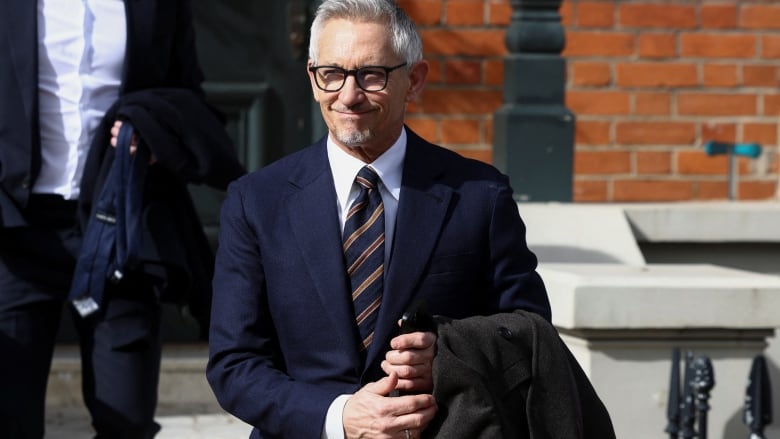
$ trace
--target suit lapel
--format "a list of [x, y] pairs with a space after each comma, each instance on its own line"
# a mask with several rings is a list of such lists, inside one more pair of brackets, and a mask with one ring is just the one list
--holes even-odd
[[375, 340], [368, 352], [367, 365], [386, 349], [389, 336], [395, 333], [396, 323], [411, 302], [415, 288], [419, 282], [439, 236], [452, 196], [452, 189], [436, 182], [442, 171], [439, 162], [432, 159], [428, 153], [430, 146], [408, 129], [409, 136], [403, 173], [401, 194], [397, 213], [395, 234], [391, 259], [386, 278], [383, 300], [378, 319]]
[[345, 350], [351, 353], [354, 363], [358, 364], [359, 358], [353, 347], [357, 345], [353, 313], [342, 250], [340, 226], [336, 208], [337, 203], [333, 180], [327, 158], [324, 140], [312, 148], [312, 153], [305, 156], [292, 172], [289, 181], [297, 190], [288, 199], [286, 209], [296, 242], [305, 261], [310, 276], [315, 282], [315, 287], [322, 302], [318, 305], [324, 310], [328, 310], [327, 317], [331, 319], [335, 337], [345, 341]]
[[[38, 83], [37, 60], [37, 0], [5, 0], [0, 2], [0, 17], [4, 17], [0, 31], [4, 33], [0, 42], [0, 53], [8, 50], [11, 59], [4, 61], [12, 64], [15, 77], [22, 99], [20, 103], [23, 107], [24, 113], [28, 121], [38, 116], [33, 114], [36, 108]], [[28, 122], [27, 126], [32, 126]]]

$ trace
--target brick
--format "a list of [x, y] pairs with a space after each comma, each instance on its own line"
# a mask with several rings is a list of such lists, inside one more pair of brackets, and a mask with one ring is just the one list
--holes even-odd
[[746, 4], [741, 8], [739, 16], [739, 27], [746, 29], [761, 29], [763, 30], [780, 29], [780, 6], [776, 5], [750, 4]]
[[687, 57], [722, 58], [753, 58], [756, 54], [756, 39], [755, 35], [741, 34], [690, 33], [685, 33], [680, 36], [681, 55]]
[[747, 86], [766, 87], [778, 87], [778, 68], [773, 65], [745, 65], [743, 68], [743, 85]]
[[761, 57], [765, 59], [776, 59], [780, 58], [780, 36], [774, 35], [762, 35], [761, 38]]
[[512, 11], [511, 4], [507, 1], [503, 1], [491, 0], [489, 4], [488, 20], [490, 25], [497, 26], [506, 26], [510, 24]]
[[448, 144], [475, 144], [480, 142], [480, 124], [478, 120], [470, 119], [444, 119], [441, 123], [441, 132], [442, 142]]
[[668, 3], [661, 4], [645, 3], [625, 3], [620, 5], [619, 14], [619, 22], [622, 27], [653, 28], [684, 29], [691, 29], [697, 26], [696, 10], [694, 6], [682, 5], [676, 5]]
[[696, 194], [695, 198], [699, 200], [719, 200], [728, 199], [729, 185], [727, 181], [699, 181], [696, 185]]
[[470, 56], [504, 56], [507, 52], [505, 41], [505, 30], [501, 29], [491, 30], [469, 29], [443, 29], [422, 29], [420, 32], [426, 55], [444, 55], [451, 56], [455, 55]]
[[573, 4], [571, 1], [563, 1], [559, 9], [559, 14], [561, 18], [561, 23], [564, 27], [568, 27], [572, 26], [574, 21]]
[[576, 122], [575, 135], [575, 144], [580, 145], [606, 145], [610, 144], [610, 138], [611, 122], [607, 121], [590, 121], [578, 119]]
[[730, 142], [735, 142], [737, 129], [736, 124], [732, 123], [717, 122], [707, 121], [701, 125], [701, 135], [702, 143], [705, 143], [709, 141]]
[[441, 137], [439, 134], [439, 122], [433, 118], [421, 116], [419, 117], [407, 117], [404, 122], [408, 125], [410, 129], [427, 140], [434, 143], [442, 143]]
[[417, 116], [422, 116], [423, 112], [419, 104], [420, 104], [419, 99], [417, 101], [409, 102], [407, 105], [406, 112], [408, 115]]
[[679, 87], [694, 86], [698, 85], [698, 78], [697, 67], [695, 64], [681, 63], [637, 63], [623, 63], [616, 65], [616, 82], [618, 86], [625, 87]]
[[438, 84], [444, 82], [444, 74], [443, 76], [444, 68], [444, 62], [437, 59], [428, 58], [428, 63], [429, 67], [427, 79], [426, 80], [427, 84]]
[[737, 25], [737, 7], [733, 5], [723, 4], [717, 4], [711, 5], [705, 4], [701, 6], [700, 15], [701, 27], [707, 29], [734, 29]]
[[446, 82], [449, 84], [480, 84], [482, 81], [482, 75], [481, 62], [477, 60], [467, 60], [458, 59], [454, 60], [450, 60], [445, 62], [446, 76]]
[[441, 18], [443, 9], [441, 0], [398, 0], [397, 3], [415, 22], [418, 26], [422, 27], [430, 25], [436, 25], [441, 23]]
[[696, 137], [696, 127], [694, 123], [688, 122], [666, 122], [662, 121], [636, 122], [617, 122], [616, 127], [616, 143], [622, 145], [688, 145], [693, 143]]
[[744, 123], [743, 125], [742, 142], [751, 143], [757, 143], [762, 145], [765, 147], [768, 145], [776, 145], [778, 142], [778, 123]]
[[672, 170], [671, 158], [672, 158], [671, 152], [667, 151], [636, 151], [636, 172], [639, 174], [670, 174]]
[[763, 110], [762, 114], [768, 116], [780, 116], [780, 95], [762, 95], [763, 105]]
[[494, 137], [493, 138], [494, 131], [493, 116], [491, 115], [484, 120], [483, 121], [483, 138], [485, 139], [485, 143], [489, 145], [493, 145], [493, 141]]
[[637, 115], [655, 115], [660, 116], [665, 115], [669, 115], [671, 111], [671, 94], [668, 92], [639, 92], [635, 94], [634, 101], [634, 113]]
[[485, 24], [485, 4], [481, 2], [450, 0], [446, 4], [445, 8], [446, 18], [446, 24], [450, 26], [475, 26]]
[[734, 64], [705, 64], [702, 69], [703, 73], [703, 85], [706, 87], [736, 87], [739, 81], [738, 74], [738, 66]]
[[728, 155], [709, 156], [702, 150], [694, 151], [678, 151], [676, 155], [677, 168], [677, 172], [682, 175], [727, 175], [728, 171]]
[[606, 86], [610, 84], [612, 80], [612, 76], [610, 64], [602, 62], [573, 62], [568, 65], [571, 72], [571, 84], [578, 86]]
[[484, 61], [484, 68], [485, 76], [484, 81], [486, 85], [494, 85], [503, 87], [504, 81], [504, 63], [502, 59], [489, 59]]
[[566, 95], [566, 104], [575, 114], [582, 115], [619, 115], [628, 114], [630, 110], [630, 94], [625, 92], [601, 91], [569, 91]]
[[419, 107], [421, 111], [434, 114], [456, 114], [473, 115], [492, 114], [502, 105], [502, 92], [491, 90], [454, 89], [444, 88], [428, 88], [423, 91], [423, 96]]
[[764, 200], [777, 198], [777, 181], [740, 181], [738, 184], [738, 198], [741, 200]]
[[573, 201], [578, 202], [604, 202], [608, 201], [608, 185], [607, 181], [601, 180], [583, 180], [575, 177], [573, 185]]
[[614, 5], [610, 2], [591, 2], [586, 1], [578, 3], [576, 11], [576, 22], [579, 27], [602, 28], [610, 28], [614, 26], [614, 20], [615, 10]]
[[736, 161], [737, 171], [740, 176], [750, 175], [754, 174], [754, 165], [753, 160], [746, 157], [738, 157]]
[[613, 182], [613, 201], [622, 202], [647, 201], [678, 201], [691, 200], [693, 197], [693, 183], [689, 181], [651, 180], [618, 180]]
[[707, 93], [682, 93], [677, 97], [678, 113], [679, 115], [720, 116], [755, 115], [757, 112], [757, 96], [748, 94], [729, 94]]
[[576, 151], [574, 159], [574, 170], [576, 175], [597, 174], [612, 174], [629, 173], [631, 169], [631, 157], [629, 152], [625, 151]]
[[643, 33], [639, 35], [639, 56], [643, 58], [671, 58], [678, 56], [677, 41], [677, 35], [670, 33]]
[[635, 50], [635, 35], [625, 32], [595, 32], [569, 31], [566, 35], [566, 46], [562, 52], [563, 56], [569, 57], [586, 56], [605, 56], [612, 57], [629, 56], [633, 54]]

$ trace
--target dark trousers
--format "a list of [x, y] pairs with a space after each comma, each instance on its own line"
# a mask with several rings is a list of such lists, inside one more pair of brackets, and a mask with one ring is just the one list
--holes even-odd
[[[11, 439], [44, 438], [45, 394], [57, 332], [64, 305], [74, 310], [66, 300], [81, 240], [76, 218], [76, 203], [55, 196], [35, 195], [25, 212], [30, 227], [0, 228], [0, 437]], [[91, 415], [97, 438], [153, 438], [160, 426], [154, 422], [161, 353], [160, 328], [160, 305], [151, 288], [140, 279], [130, 279], [119, 286], [110, 286], [106, 291], [106, 299], [98, 312], [84, 319], [73, 312], [81, 350], [83, 399]]]

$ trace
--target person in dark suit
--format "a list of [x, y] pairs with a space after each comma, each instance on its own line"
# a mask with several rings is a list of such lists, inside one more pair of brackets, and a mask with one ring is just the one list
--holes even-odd
[[422, 330], [400, 334], [398, 319], [415, 302], [425, 303], [428, 313], [456, 318], [522, 309], [550, 318], [550, 308], [544, 284], [536, 271], [537, 259], [527, 247], [524, 226], [506, 176], [490, 166], [429, 143], [404, 125], [406, 105], [420, 96], [429, 69], [415, 25], [393, 0], [325, 0], [318, 8], [311, 30], [308, 68], [311, 87], [329, 131], [320, 141], [232, 183], [223, 206], [214, 280], [207, 378], [221, 406], [254, 427], [251, 438], [418, 438], [437, 411], [431, 373], [436, 335]]
[[[189, 90], [203, 99], [202, 75], [196, 56], [189, 0], [11, 0], [0, 2], [0, 155], [0, 359], [0, 436], [4, 438], [43, 438], [45, 393], [56, 337], [84, 233], [77, 218], [80, 195], [94, 189], [80, 185], [93, 137], [109, 139], [113, 120], [100, 124], [104, 114], [120, 97], [148, 89], [163, 88]], [[81, 348], [83, 395], [98, 438], [152, 438], [160, 428], [154, 421], [161, 350], [159, 299], [144, 279], [124, 279], [119, 286], [109, 285], [100, 310], [84, 318], [73, 314]]]

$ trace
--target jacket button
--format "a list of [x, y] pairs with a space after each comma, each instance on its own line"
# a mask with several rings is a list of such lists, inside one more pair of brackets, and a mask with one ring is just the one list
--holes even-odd
[[22, 180], [21, 187], [24, 189], [29, 189], [30, 185], [30, 178], [31, 177], [27, 176]]
[[498, 330], [499, 335], [504, 338], [508, 340], [512, 338], [512, 331], [505, 327], [499, 327]]

